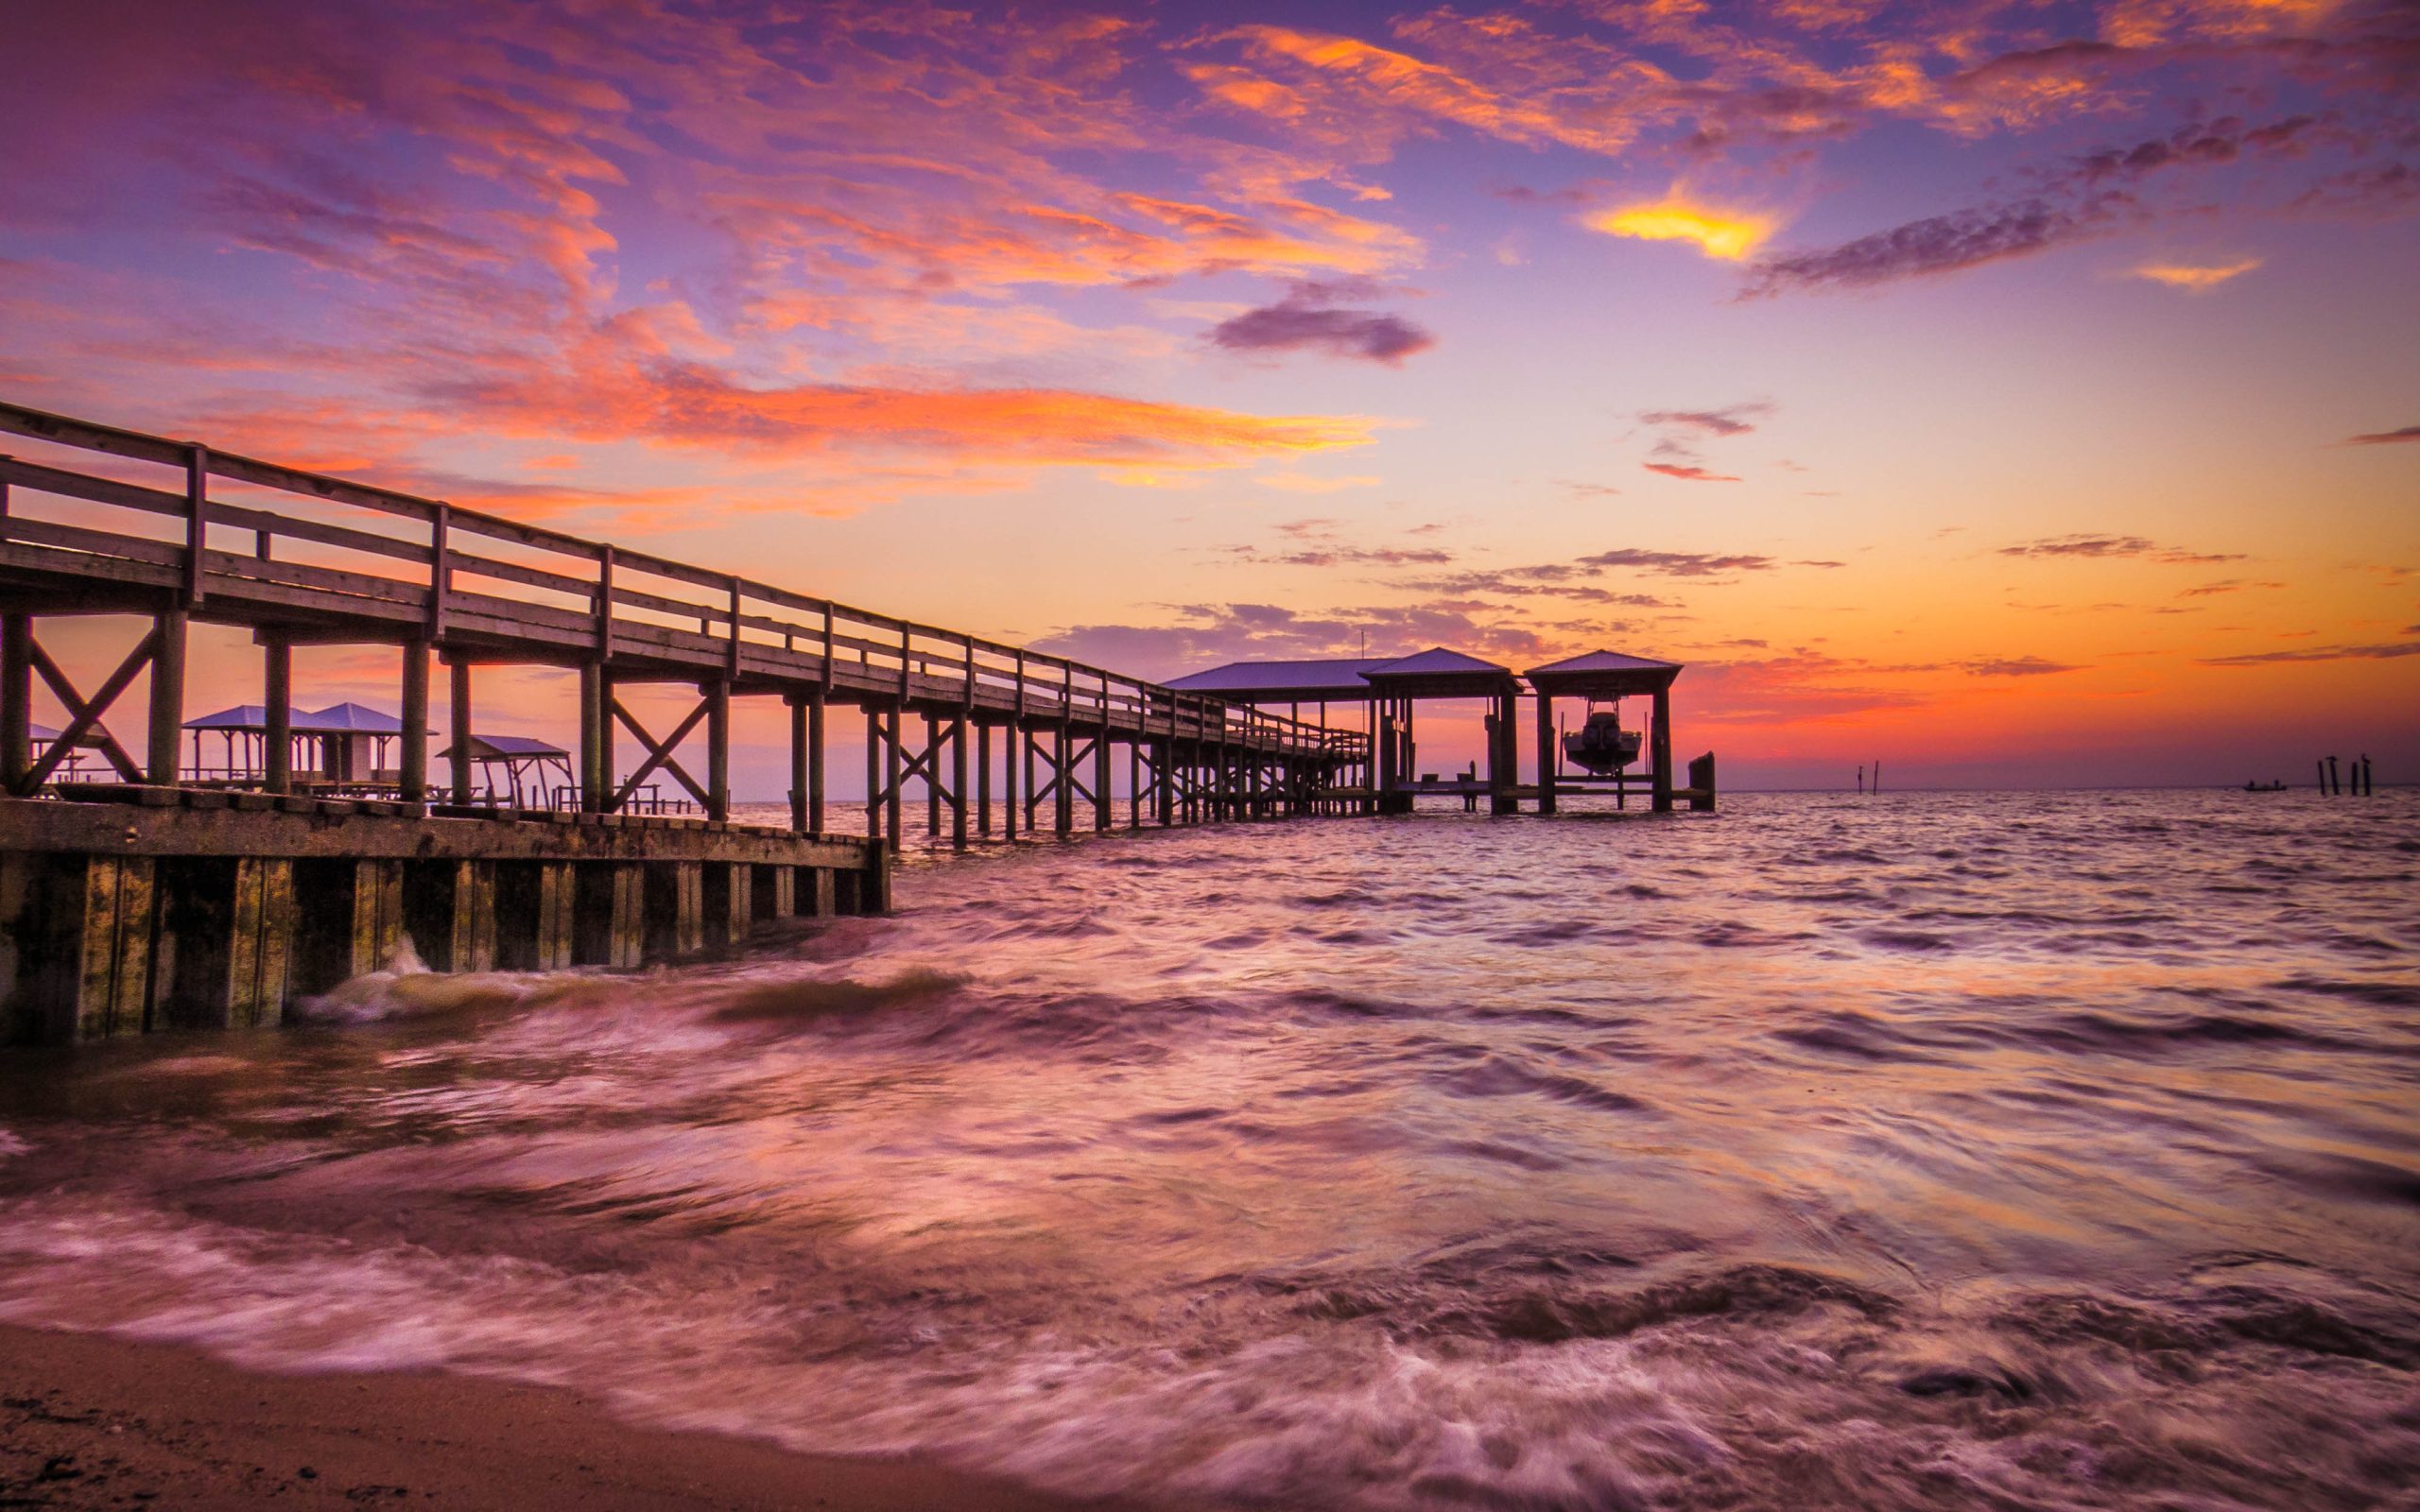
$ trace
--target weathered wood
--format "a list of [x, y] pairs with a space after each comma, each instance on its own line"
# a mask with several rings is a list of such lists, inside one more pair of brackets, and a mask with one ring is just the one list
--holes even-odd
[[1650, 742], [1651, 768], [1651, 810], [1660, 813], [1670, 812], [1674, 803], [1670, 734], [1670, 695], [1667, 686], [1653, 691]]
[[428, 797], [430, 648], [427, 640], [417, 639], [405, 643], [401, 659], [400, 722], [403, 728], [399, 744], [399, 793], [403, 802], [423, 803]]
[[0, 794], [22, 795], [32, 791], [27, 779], [34, 765], [31, 746], [31, 701], [33, 622], [31, 614], [11, 611], [0, 614]]
[[474, 801], [472, 755], [469, 746], [473, 731], [473, 674], [470, 662], [455, 659], [449, 665], [451, 754], [449, 760], [449, 783], [453, 802], [467, 806]]
[[279, 796], [292, 789], [291, 679], [292, 652], [290, 644], [272, 631], [264, 642], [263, 789]]
[[163, 610], [155, 620], [150, 662], [147, 757], [147, 781], [158, 785], [174, 785], [178, 781], [182, 730], [187, 614], [182, 608]]
[[225, 1021], [229, 1028], [271, 1028], [282, 1022], [288, 999], [288, 978], [295, 908], [291, 861], [281, 858], [243, 857], [234, 861], [233, 903], [231, 916]]

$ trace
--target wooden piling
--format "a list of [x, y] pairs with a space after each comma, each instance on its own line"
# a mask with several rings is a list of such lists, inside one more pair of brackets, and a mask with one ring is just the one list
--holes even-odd
[[[453, 803], [467, 807], [473, 800], [473, 765], [471, 748], [473, 687], [471, 662], [458, 656], [449, 662], [450, 733], [449, 785]], [[583, 751], [583, 806], [601, 791], [588, 764], [590, 753]], [[584, 724], [583, 739], [594, 726]]]
[[147, 781], [157, 785], [174, 785], [180, 778], [188, 613], [181, 608], [161, 610], [154, 620], [150, 669], [147, 756]]
[[714, 679], [701, 690], [707, 704], [708, 763], [706, 815], [710, 821], [728, 822], [731, 812], [730, 759], [731, 755], [731, 682], [728, 677]]
[[429, 767], [429, 701], [430, 648], [428, 641], [416, 638], [406, 642], [402, 653], [398, 793], [405, 803], [426, 802]]
[[14, 796], [25, 793], [33, 765], [31, 746], [31, 701], [33, 619], [29, 613], [11, 611], [0, 614], [0, 794]]

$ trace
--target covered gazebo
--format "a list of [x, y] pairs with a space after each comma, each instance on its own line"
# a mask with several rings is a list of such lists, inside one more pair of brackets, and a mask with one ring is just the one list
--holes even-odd
[[[288, 769], [296, 781], [360, 788], [398, 786], [401, 775], [389, 765], [390, 743], [402, 735], [401, 720], [365, 705], [345, 701], [318, 711], [295, 711], [288, 722], [290, 750]], [[183, 728], [196, 733], [195, 779], [233, 785], [255, 785], [266, 781], [268, 769], [268, 720], [266, 706], [246, 703], [186, 721]], [[206, 736], [216, 733], [222, 739], [222, 763], [215, 768], [203, 762]]]
[[[514, 808], [555, 808], [565, 794], [576, 803], [579, 790], [567, 748], [534, 737], [505, 735], [483, 736], [473, 734], [463, 744], [469, 762], [477, 768], [476, 791], [484, 794], [491, 804]], [[457, 747], [450, 746], [439, 753], [439, 760], [452, 761]]]

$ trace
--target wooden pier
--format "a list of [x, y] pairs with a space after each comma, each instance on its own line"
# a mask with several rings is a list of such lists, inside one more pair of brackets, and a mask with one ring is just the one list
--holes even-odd
[[[0, 455], [0, 1041], [75, 1042], [177, 1027], [271, 1025], [300, 998], [406, 958], [444, 971], [632, 967], [735, 947], [786, 918], [884, 911], [913, 786], [928, 835], [962, 847], [979, 838], [1110, 831], [1122, 765], [1128, 828], [1295, 816], [1409, 813], [1422, 791], [1450, 791], [1504, 815], [1577, 791], [1550, 737], [1555, 696], [1652, 697], [1651, 808], [1713, 806], [1713, 757], [1694, 761], [1687, 789], [1671, 782], [1668, 690], [1678, 665], [1601, 652], [1530, 671], [1539, 733], [1539, 782], [1517, 784], [1519, 676], [1442, 648], [1400, 661], [1233, 668], [1163, 684], [406, 493], [29, 408], [0, 404], [0, 437], [22, 438], [30, 455]], [[183, 765], [188, 635], [197, 623], [246, 630], [259, 650], [261, 698], [193, 721], [221, 738], [222, 764]], [[571, 670], [579, 687], [576, 749], [476, 728], [480, 669], [530, 663]], [[734, 824], [730, 768], [734, 705], [779, 698], [788, 717], [788, 824]], [[346, 704], [296, 718], [293, 652], [320, 644], [395, 647], [399, 717]], [[1453, 784], [1416, 781], [1413, 710], [1424, 697], [1487, 700], [1488, 774]], [[860, 711], [866, 730], [864, 833], [838, 835], [827, 827], [826, 714], [836, 705]], [[87, 690], [43, 644], [44, 627], [66, 616], [131, 617], [140, 627], [112, 670]], [[474, 765], [533, 749], [571, 771], [532, 807], [478, 781]], [[451, 738], [441, 781], [432, 777], [432, 675], [443, 665]], [[680, 718], [644, 720], [625, 694], [645, 685], [682, 689]], [[63, 728], [38, 732], [30, 714], [37, 677], [67, 713]], [[1362, 700], [1361, 729], [1330, 728], [1330, 684]], [[143, 736], [124, 742], [108, 721], [141, 684]], [[342, 758], [296, 771], [297, 736]], [[118, 782], [82, 781], [96, 761]], [[236, 768], [238, 739], [260, 768]]]
[[[1109, 830], [1121, 746], [1133, 828], [1330, 812], [1337, 773], [1358, 759], [1364, 739], [1058, 658], [417, 496], [28, 408], [0, 404], [0, 434], [25, 438], [36, 455], [0, 457], [0, 1039], [82, 1040], [187, 1023], [273, 1023], [294, 997], [392, 962], [405, 936], [439, 969], [635, 965], [740, 942], [756, 923], [794, 914], [884, 909], [910, 784], [922, 787], [927, 832], [960, 845], [991, 833], [996, 807], [1006, 834]], [[337, 797], [303, 790], [291, 768], [293, 650], [327, 644], [398, 648], [399, 760], [389, 790]], [[565, 666], [579, 679], [575, 808], [531, 812], [481, 803], [471, 771], [478, 669], [512, 663]], [[245, 628], [261, 649], [264, 768], [255, 783], [196, 785], [181, 771], [188, 631], [196, 623]], [[732, 825], [730, 757], [734, 701], [780, 698], [789, 723], [789, 825], [778, 830]], [[868, 730], [866, 833], [828, 833], [824, 715], [836, 704], [862, 710]], [[47, 620], [133, 615], [145, 626], [109, 676], [82, 689], [43, 644]], [[445, 666], [454, 743], [443, 782], [431, 783], [432, 664]], [[648, 683], [695, 693], [683, 717], [652, 729], [623, 696]], [[140, 679], [146, 684], [140, 760], [108, 720]], [[651, 785], [669, 781], [696, 803], [697, 819], [634, 812]], [[68, 712], [66, 727], [37, 743], [30, 712], [36, 676]], [[96, 751], [119, 784], [58, 784], [62, 763]], [[703, 731], [702, 770], [683, 752]]]

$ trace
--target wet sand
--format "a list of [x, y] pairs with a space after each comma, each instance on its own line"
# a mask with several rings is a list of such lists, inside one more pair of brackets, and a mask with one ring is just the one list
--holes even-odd
[[948, 1507], [978, 1512], [1055, 1512], [1114, 1503], [1071, 1502], [925, 1466], [793, 1454], [757, 1441], [631, 1428], [577, 1393], [428, 1373], [272, 1375], [234, 1369], [184, 1348], [0, 1326], [0, 1505], [72, 1509], [147, 1505], [182, 1509], [392, 1506], [459, 1508], [736, 1509], [824, 1508], [838, 1512]]

